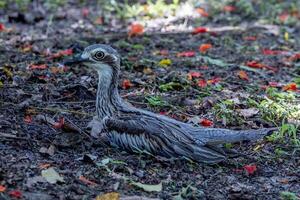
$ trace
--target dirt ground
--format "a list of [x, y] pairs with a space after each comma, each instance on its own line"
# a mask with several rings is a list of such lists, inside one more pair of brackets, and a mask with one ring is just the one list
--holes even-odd
[[[288, 85], [300, 76], [299, 64], [300, 58], [294, 58], [300, 47], [300, 23], [292, 26], [275, 24], [271, 27], [254, 24], [258, 21], [242, 17], [242, 23], [234, 22], [234, 17], [227, 20], [220, 14], [215, 16], [200, 26], [210, 27], [212, 31], [193, 35], [190, 28], [185, 31], [178, 30], [188, 20], [188, 27], [197, 27], [201, 25], [194, 19], [179, 18], [170, 22], [167, 26], [179, 31], [162, 32], [160, 24], [164, 19], [157, 20], [158, 27], [146, 29], [144, 35], [128, 37], [127, 28], [132, 21], [123, 21], [116, 18], [112, 12], [109, 16], [97, 11], [102, 7], [94, 6], [92, 2], [82, 5], [70, 2], [52, 10], [34, 3], [29, 4], [26, 11], [11, 6], [7, 9], [0, 10], [0, 24], [5, 25], [5, 30], [0, 31], [0, 78], [1, 82], [0, 95], [0, 187], [0, 199], [93, 199], [106, 193], [117, 192], [124, 199], [281, 199], [300, 199], [300, 157], [299, 148], [289, 142], [273, 142], [267, 139], [230, 145], [230, 148], [236, 149], [242, 155], [217, 165], [209, 165], [199, 164], [184, 160], [167, 160], [146, 155], [130, 154], [118, 149], [106, 146], [87, 135], [86, 126], [94, 115], [97, 84], [97, 74], [82, 66], [70, 67], [62, 65], [64, 59], [69, 56], [68, 49], [72, 49], [72, 55], [89, 44], [100, 43], [111, 44], [122, 56], [122, 71], [120, 79], [120, 92], [124, 98], [135, 106], [166, 115], [185, 122], [200, 124], [201, 119], [207, 119], [213, 122], [212, 127], [244, 129], [281, 126], [283, 116], [268, 118], [271, 114], [263, 110], [261, 102], [274, 94], [268, 87], [273, 87], [295, 98], [285, 100], [293, 105], [299, 104], [299, 89], [287, 89]], [[48, 181], [43, 173], [53, 168], [63, 180]], [[162, 183], [162, 190], [147, 192], [135, 183], [156, 185]], [[204, 53], [198, 51], [200, 44], [212, 44], [213, 47]], [[196, 52], [190, 57], [177, 54], [188, 51]], [[254, 173], [245, 170], [245, 166], [256, 166]], [[158, 63], [169, 58], [172, 63], [168, 66]], [[249, 67], [250, 61], [264, 64], [257, 67]], [[264, 49], [280, 50], [275, 53], [262, 51]], [[258, 112], [252, 113], [247, 108], [255, 108]], [[247, 77], [240, 75], [241, 71], [245, 72]], [[242, 110], [250, 112], [243, 115]], [[74, 127], [82, 133], [75, 132]], [[235, 16], [241, 15], [226, 13]]]

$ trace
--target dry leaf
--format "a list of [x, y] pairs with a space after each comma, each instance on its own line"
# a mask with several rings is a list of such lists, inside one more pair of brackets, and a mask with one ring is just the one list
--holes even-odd
[[95, 200], [119, 200], [120, 198], [120, 194], [116, 192], [110, 192], [112, 193], [107, 193], [102, 195], [98, 195]]

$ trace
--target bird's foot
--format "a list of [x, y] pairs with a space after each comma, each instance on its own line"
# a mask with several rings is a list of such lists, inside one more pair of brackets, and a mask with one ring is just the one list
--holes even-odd
[[103, 127], [103, 121], [101, 120], [96, 116], [88, 123], [87, 127], [88, 131], [90, 131], [91, 136], [97, 138], [101, 137], [100, 136], [101, 131], [102, 133]]

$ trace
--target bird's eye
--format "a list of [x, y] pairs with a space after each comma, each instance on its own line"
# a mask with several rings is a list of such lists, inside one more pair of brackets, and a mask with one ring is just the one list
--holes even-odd
[[98, 52], [94, 53], [93, 58], [96, 60], [101, 61], [105, 56], [104, 52], [100, 51], [96, 51]]

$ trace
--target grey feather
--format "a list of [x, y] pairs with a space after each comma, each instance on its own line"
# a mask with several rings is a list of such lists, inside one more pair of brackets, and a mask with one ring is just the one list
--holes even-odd
[[237, 142], [247, 140], [256, 140], [262, 138], [270, 132], [275, 130], [274, 128], [270, 129], [248, 130], [236, 131], [225, 129], [196, 127], [173, 119], [144, 110], [138, 109], [125, 102], [120, 96], [118, 90], [118, 81], [120, 70], [120, 57], [116, 50], [107, 45], [99, 44], [88, 46], [83, 53], [85, 57], [98, 51], [104, 52], [105, 55], [103, 60], [94, 61], [91, 55], [90, 62], [83, 63], [97, 70], [99, 77], [96, 108], [98, 117], [103, 122], [103, 129], [98, 131], [103, 133], [111, 145], [117, 146], [130, 152], [140, 151], [147, 152], [153, 155], [158, 155], [170, 158], [185, 158], [204, 163], [215, 163], [226, 160], [228, 157], [225, 150], [219, 145], [224, 143]]

